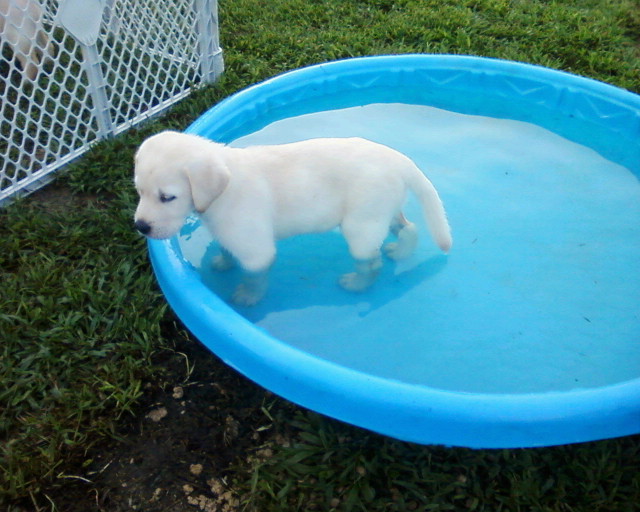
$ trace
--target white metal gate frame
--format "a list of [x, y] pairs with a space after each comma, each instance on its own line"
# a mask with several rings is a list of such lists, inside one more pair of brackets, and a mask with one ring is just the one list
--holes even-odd
[[0, 141], [0, 153], [3, 157], [0, 169], [0, 205], [13, 198], [33, 191], [50, 181], [54, 172], [82, 154], [97, 141], [117, 134], [161, 112], [190, 93], [194, 87], [216, 80], [223, 70], [223, 60], [218, 33], [217, 0], [0, 0]]

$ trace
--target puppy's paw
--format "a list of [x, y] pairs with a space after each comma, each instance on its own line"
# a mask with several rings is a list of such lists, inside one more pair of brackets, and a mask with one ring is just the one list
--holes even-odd
[[242, 306], [252, 306], [258, 303], [264, 296], [268, 288], [268, 271], [261, 271], [263, 272], [247, 273], [243, 276], [243, 281], [239, 284], [234, 293], [232, 299], [235, 304]]
[[388, 242], [383, 248], [385, 255], [390, 259], [396, 261], [408, 258], [414, 252], [413, 247], [409, 247], [399, 242]]
[[235, 263], [231, 257], [222, 253], [215, 256], [212, 260], [212, 266], [215, 271], [222, 272], [227, 271], [231, 269], [235, 266]]
[[248, 286], [245, 283], [241, 283], [236, 289], [233, 295], [232, 299], [234, 303], [240, 306], [248, 307], [253, 306], [259, 302], [263, 297], [265, 292], [258, 290], [254, 287]]
[[352, 292], [363, 292], [372, 285], [376, 278], [376, 276], [369, 274], [363, 274], [356, 272], [344, 274], [340, 277], [339, 282], [340, 286], [346, 290]]
[[409, 257], [414, 251], [417, 245], [418, 239], [416, 228], [412, 223], [408, 223], [397, 234], [398, 238], [397, 242], [390, 242], [383, 247], [386, 256], [393, 260], [400, 260]]
[[383, 250], [386, 256], [392, 260], [396, 260], [401, 259], [406, 256], [400, 253], [399, 246], [398, 242], [391, 242], [384, 245]]
[[352, 292], [362, 292], [371, 286], [376, 280], [380, 272], [382, 265], [381, 257], [379, 255], [369, 260], [361, 260], [356, 262], [356, 272], [344, 274], [340, 277], [339, 284], [345, 289]]

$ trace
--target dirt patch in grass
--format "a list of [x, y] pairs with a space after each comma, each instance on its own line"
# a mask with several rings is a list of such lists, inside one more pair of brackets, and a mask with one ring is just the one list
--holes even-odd
[[84, 207], [89, 204], [99, 208], [104, 207], [108, 204], [109, 198], [99, 196], [87, 193], [80, 193], [73, 191], [67, 186], [54, 182], [33, 193], [32, 197], [33, 203], [46, 212], [52, 214], [67, 214], [71, 209]]
[[163, 352], [156, 361], [163, 369], [155, 381], [147, 384], [137, 417], [128, 419], [116, 435], [119, 439], [106, 442], [92, 448], [76, 466], [75, 473], [60, 475], [57, 486], [43, 493], [61, 510], [68, 512], [84, 512], [91, 510], [114, 512], [138, 510], [148, 512], [217, 511], [217, 512], [238, 510], [239, 498], [226, 485], [238, 458], [254, 452], [272, 435], [271, 421], [263, 412], [266, 402], [274, 400], [269, 393], [255, 385], [225, 365], [197, 342], [183, 338], [174, 349]]

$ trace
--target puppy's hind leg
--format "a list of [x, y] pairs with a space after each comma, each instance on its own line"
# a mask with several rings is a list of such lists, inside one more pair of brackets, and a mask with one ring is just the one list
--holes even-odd
[[392, 260], [398, 260], [406, 258], [411, 255], [417, 246], [418, 236], [416, 226], [411, 222], [401, 212], [395, 216], [391, 228], [391, 232], [397, 237], [397, 241], [388, 243], [384, 247], [385, 254]]
[[380, 248], [388, 232], [388, 224], [384, 222], [369, 221], [365, 222], [359, 222], [347, 218], [342, 225], [342, 231], [348, 243], [350, 252], [356, 262], [356, 268], [355, 272], [345, 274], [341, 276], [339, 283], [344, 289], [354, 292], [360, 292], [365, 290], [373, 284], [379, 275], [382, 264]]

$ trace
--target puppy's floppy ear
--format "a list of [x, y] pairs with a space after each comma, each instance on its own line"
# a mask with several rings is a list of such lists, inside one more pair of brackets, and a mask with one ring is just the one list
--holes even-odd
[[198, 159], [191, 162], [187, 165], [186, 172], [189, 181], [194, 205], [197, 212], [201, 213], [208, 209], [212, 203], [226, 188], [230, 179], [230, 171], [221, 159], [209, 154], [207, 157]]

